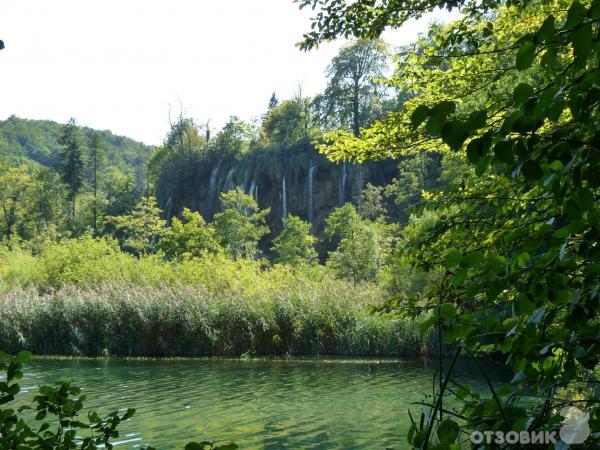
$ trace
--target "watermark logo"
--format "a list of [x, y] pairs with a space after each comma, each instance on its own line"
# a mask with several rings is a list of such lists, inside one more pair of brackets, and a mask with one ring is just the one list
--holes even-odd
[[482, 443], [491, 444], [557, 444], [559, 440], [567, 444], [581, 444], [585, 442], [589, 436], [591, 431], [588, 423], [589, 419], [589, 414], [573, 406], [567, 406], [560, 410], [560, 415], [564, 417], [563, 424], [559, 431], [526, 431], [510, 431], [506, 432], [500, 431], [475, 431], [470, 434], [470, 442], [477, 445]]
[[588, 423], [590, 414], [572, 406], [568, 406], [560, 409], [560, 415], [564, 417], [563, 425], [559, 431], [560, 439], [567, 444], [583, 444], [589, 436], [591, 431]]

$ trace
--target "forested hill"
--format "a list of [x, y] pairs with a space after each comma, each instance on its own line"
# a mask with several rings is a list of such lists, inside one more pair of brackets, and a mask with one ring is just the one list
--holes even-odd
[[[57, 161], [57, 155], [60, 148], [58, 141], [63, 124], [47, 120], [35, 120], [23, 119], [12, 115], [8, 119], [0, 122], [0, 158], [14, 165], [20, 164], [31, 165], [40, 164], [47, 167], [56, 167]], [[150, 156], [151, 147], [142, 143], [126, 137], [113, 134], [110, 130], [97, 130], [106, 146], [106, 155], [108, 165], [117, 167], [123, 172], [134, 170], [138, 180], [143, 177], [146, 163]], [[95, 130], [85, 127], [80, 127], [86, 141]]]

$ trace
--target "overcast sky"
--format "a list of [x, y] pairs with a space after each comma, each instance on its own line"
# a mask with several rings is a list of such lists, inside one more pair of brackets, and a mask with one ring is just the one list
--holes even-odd
[[[74, 116], [80, 124], [121, 134], [152, 144], [160, 143], [168, 128], [169, 109], [176, 116], [182, 105], [185, 115], [220, 126], [233, 113], [247, 120], [263, 113], [273, 90], [280, 99], [291, 97], [301, 84], [305, 95], [314, 95], [325, 86], [324, 70], [343, 42], [328, 44], [308, 53], [300, 52], [294, 45], [309, 28], [310, 11], [300, 11], [291, 0], [4, 0], [0, 9], [0, 39], [4, 40], [6, 48], [0, 52], [0, 120], [13, 114], [24, 118], [47, 119], [63, 122]], [[420, 21], [407, 24], [400, 30], [384, 36], [392, 45], [399, 45], [413, 41], [432, 19], [448, 19], [446, 13], [437, 13]]]

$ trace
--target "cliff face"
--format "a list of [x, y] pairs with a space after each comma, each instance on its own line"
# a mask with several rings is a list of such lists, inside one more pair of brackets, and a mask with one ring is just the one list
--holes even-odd
[[158, 189], [158, 201], [169, 216], [176, 215], [185, 207], [200, 211], [209, 222], [220, 207], [219, 193], [238, 187], [256, 199], [261, 209], [270, 208], [269, 223], [272, 234], [278, 234], [282, 227], [282, 218], [289, 214], [296, 215], [311, 223], [316, 234], [322, 233], [325, 219], [334, 208], [356, 199], [361, 189], [367, 183], [382, 185], [389, 183], [397, 172], [397, 162], [390, 160], [365, 164], [361, 166], [349, 163], [334, 164], [318, 153], [310, 143], [306, 142], [290, 148], [275, 148], [252, 151], [239, 158], [211, 159], [187, 167], [177, 184], [186, 195], [179, 195], [172, 189]]

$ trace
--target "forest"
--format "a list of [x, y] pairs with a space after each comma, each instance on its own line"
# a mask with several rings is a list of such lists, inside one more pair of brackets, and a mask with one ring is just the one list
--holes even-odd
[[[233, 115], [220, 130], [181, 114], [173, 120], [161, 146], [150, 147], [127, 138], [79, 126], [75, 118], [65, 124], [10, 117], [0, 123], [0, 344], [2, 364], [8, 369], [7, 381], [0, 383], [0, 405], [15, 398], [23, 364], [32, 354], [107, 357], [225, 357], [240, 358], [314, 356], [398, 358], [415, 357], [435, 362], [434, 379], [410, 406], [400, 444], [370, 424], [368, 441], [335, 441], [332, 448], [526, 448], [536, 443], [548, 448], [597, 448], [600, 428], [599, 388], [600, 186], [598, 108], [600, 101], [600, 0], [443, 0], [378, 1], [296, 0], [297, 5], [314, 13], [312, 25], [298, 45], [306, 52], [337, 38], [350, 38], [326, 68], [327, 86], [319, 95], [280, 99], [274, 92], [258, 120], [245, 121]], [[134, 411], [112, 413], [109, 420], [90, 415], [91, 438], [79, 440], [64, 430], [80, 427], [76, 414], [83, 406], [69, 401], [80, 392], [68, 383], [47, 388], [36, 401], [40, 420], [49, 412], [60, 417], [59, 431], [33, 430], [10, 413], [0, 414], [1, 444], [31, 442], [31, 448], [89, 448], [108, 443], [118, 425], [132, 418]], [[393, 49], [381, 35], [437, 8], [460, 9], [461, 19], [445, 24], [433, 23], [414, 43]], [[483, 387], [464, 384], [457, 368], [468, 357]], [[189, 444], [185, 449], [238, 448], [205, 441]], [[218, 437], [261, 449], [250, 435]], [[271, 449], [333, 441], [278, 441]], [[503, 370], [488, 371], [486, 360], [498, 361]]]

